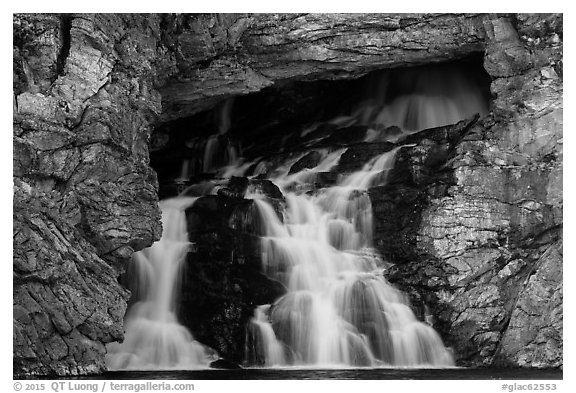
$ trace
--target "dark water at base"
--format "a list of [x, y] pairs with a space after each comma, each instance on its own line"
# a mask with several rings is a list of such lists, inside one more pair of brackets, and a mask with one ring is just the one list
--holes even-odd
[[330, 379], [345, 380], [355, 379], [360, 380], [559, 380], [563, 379], [563, 370], [511, 369], [478, 369], [456, 368], [454, 369], [256, 369], [222, 370], [166, 371], [139, 371], [111, 372], [92, 377], [92, 379], [137, 380], [239, 380], [326, 380]]

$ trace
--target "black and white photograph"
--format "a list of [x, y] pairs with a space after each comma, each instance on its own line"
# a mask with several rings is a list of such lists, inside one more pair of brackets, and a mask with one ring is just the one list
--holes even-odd
[[270, 391], [276, 384], [253, 390], [247, 380], [375, 380], [369, 391], [392, 391], [393, 381], [467, 381], [458, 391], [486, 382], [484, 392], [561, 391], [563, 379], [563, 13], [316, 12], [197, 13], [191, 3], [180, 12], [12, 12], [13, 78], [12, 213], [13, 282], [12, 379], [6, 391], [219, 391], [206, 381], [245, 381], [229, 391]]

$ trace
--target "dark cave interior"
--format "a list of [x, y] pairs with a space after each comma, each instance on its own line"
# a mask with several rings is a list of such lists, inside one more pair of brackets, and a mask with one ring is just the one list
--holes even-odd
[[[175, 120], [158, 126], [151, 137], [150, 146], [151, 165], [157, 172], [160, 184], [160, 200], [175, 195], [189, 185], [205, 180], [219, 177], [218, 168], [233, 164], [249, 166], [244, 175], [251, 175], [260, 160], [301, 150], [303, 146], [314, 147], [347, 145], [361, 140], [371, 128], [377, 130], [389, 127], [377, 118], [361, 112], [365, 106], [374, 103], [381, 106], [388, 106], [400, 97], [412, 94], [419, 94], [433, 98], [466, 90], [476, 90], [476, 95], [480, 96], [487, 111], [490, 98], [490, 78], [482, 66], [483, 53], [479, 53], [458, 61], [405, 68], [399, 68], [373, 71], [357, 79], [329, 81], [285, 81], [256, 93], [222, 100], [215, 108], [192, 116]], [[404, 128], [414, 128], [418, 110], [418, 103], [411, 106], [399, 121], [404, 124], [393, 124]]]

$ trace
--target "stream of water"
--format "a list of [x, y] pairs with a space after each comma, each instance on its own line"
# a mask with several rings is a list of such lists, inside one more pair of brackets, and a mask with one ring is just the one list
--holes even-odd
[[410, 308], [405, 296], [389, 284], [382, 275], [384, 263], [372, 246], [372, 207], [366, 191], [378, 174], [381, 184], [386, 182], [385, 173], [392, 169], [395, 155], [400, 147], [373, 158], [360, 170], [342, 178], [337, 185], [311, 193], [306, 187], [306, 179], [320, 168], [328, 171], [339, 162], [329, 153], [316, 167], [301, 174], [281, 173], [271, 180], [281, 186], [287, 202], [283, 217], [279, 217], [270, 203], [261, 194], [248, 194], [247, 198], [254, 199], [262, 221], [262, 263], [267, 274], [283, 282], [289, 292], [271, 305], [263, 305], [257, 308], [251, 325], [247, 361], [267, 367], [287, 365], [342, 366], [425, 366], [446, 367], [454, 365], [453, 357], [433, 328], [417, 320]]
[[[274, 377], [305, 378], [347, 378], [358, 374], [371, 378], [406, 372], [406, 368], [454, 368], [454, 357], [432, 326], [416, 318], [405, 295], [385, 280], [383, 272], [387, 265], [373, 247], [373, 229], [372, 207], [367, 191], [372, 186], [385, 184], [401, 145], [372, 158], [357, 171], [341, 175], [334, 185], [317, 188], [313, 183], [318, 173], [331, 172], [347, 149], [314, 149], [321, 158], [315, 166], [291, 172], [292, 165], [310, 151], [291, 158], [271, 169], [258, 165], [251, 176], [263, 174], [280, 188], [285, 198], [283, 211], [277, 211], [268, 197], [257, 190], [249, 188], [244, 197], [252, 200], [262, 225], [260, 229], [262, 270], [270, 277], [282, 282], [289, 291], [273, 303], [258, 305], [246, 329], [245, 364], [275, 371], [251, 370], [203, 373], [201, 377], [224, 376], [228, 378]], [[180, 196], [160, 202], [164, 232], [161, 240], [148, 249], [136, 253], [130, 274], [134, 299], [125, 319], [126, 341], [108, 345], [107, 365], [112, 370], [186, 370], [206, 368], [217, 356], [212, 350], [197, 342], [186, 328], [179, 323], [174, 311], [180, 267], [190, 246], [186, 230], [185, 211], [197, 199]], [[333, 121], [371, 125], [365, 141], [377, 140], [381, 128], [396, 125], [404, 133], [452, 123], [476, 113], [485, 113], [486, 109], [478, 95], [454, 75], [449, 86], [439, 82], [435, 74], [411, 80], [411, 90], [391, 101], [377, 96], [359, 105], [352, 114]], [[205, 139], [202, 171], [218, 172], [221, 177], [241, 176], [257, 163], [239, 157], [236, 147], [221, 142], [227, 140], [232, 102], [228, 100], [218, 112], [218, 133]], [[183, 160], [180, 180], [190, 177], [190, 160]], [[176, 374], [185, 379], [193, 374]], [[211, 188], [205, 192], [215, 193], [217, 189]]]
[[144, 370], [187, 369], [208, 366], [209, 362], [214, 359], [212, 351], [196, 341], [188, 330], [178, 322], [175, 312], [175, 297], [181, 267], [190, 246], [186, 225], [185, 209], [193, 204], [197, 198], [179, 197], [161, 201], [163, 233], [161, 239], [150, 247], [134, 254], [134, 258], [129, 274], [131, 281], [132, 296], [138, 299], [129, 309], [125, 319], [125, 339], [123, 343], [112, 343], [107, 346], [106, 363], [111, 370]]

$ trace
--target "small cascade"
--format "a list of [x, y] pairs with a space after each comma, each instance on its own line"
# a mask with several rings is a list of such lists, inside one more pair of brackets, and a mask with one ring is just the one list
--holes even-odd
[[[341, 186], [351, 188], [349, 189], [365, 190], [370, 187], [376, 176], [381, 175], [387, 176], [389, 171], [393, 168], [395, 156], [400, 147], [397, 147], [388, 152], [384, 153], [373, 158], [366, 164], [363, 167], [360, 171], [353, 173], [346, 177], [341, 182]], [[385, 183], [387, 179], [383, 178], [380, 182]]]
[[187, 369], [207, 367], [212, 358], [210, 350], [194, 340], [192, 334], [178, 322], [175, 313], [175, 295], [181, 266], [191, 245], [188, 238], [185, 210], [193, 204], [197, 198], [178, 197], [161, 201], [163, 233], [161, 239], [148, 248], [135, 253], [129, 274], [133, 296], [137, 300], [129, 309], [125, 318], [125, 339], [123, 343], [112, 343], [107, 346], [106, 362], [110, 370], [146, 370], [169, 369]]
[[208, 138], [205, 144], [203, 160], [203, 172], [209, 172], [214, 169], [215, 165], [214, 161], [216, 154], [219, 149], [219, 135], [213, 135]]
[[408, 133], [416, 132], [426, 129], [454, 124], [463, 119], [470, 118], [477, 114], [484, 115], [488, 113], [488, 107], [487, 102], [473, 75], [471, 75], [462, 67], [442, 65], [402, 70], [398, 73], [391, 71], [370, 78], [369, 83], [368, 99], [360, 103], [349, 118], [354, 123], [371, 126], [371, 130], [368, 134], [367, 141], [374, 140], [384, 128], [395, 126]]
[[181, 147], [185, 153], [180, 164], [180, 172], [170, 180], [177, 184], [188, 184], [191, 178], [199, 174], [214, 174], [219, 172], [226, 173], [226, 168], [235, 176], [238, 171], [238, 167], [242, 165], [245, 160], [240, 157], [241, 151], [240, 145], [231, 138], [229, 134], [231, 123], [231, 114], [234, 98], [227, 99], [215, 109], [213, 117], [210, 121], [210, 126], [203, 126], [213, 132], [218, 131], [210, 135], [198, 135], [185, 137]]
[[308, 153], [303, 153], [294, 157], [286, 162], [274, 171], [271, 175], [275, 180], [276, 184], [283, 189], [296, 189], [305, 187], [314, 182], [318, 173], [329, 172], [337, 165], [342, 155], [346, 150], [346, 148], [341, 148], [331, 152], [327, 149], [320, 149], [316, 151], [322, 158], [319, 164], [313, 168], [305, 168], [300, 171], [291, 174], [290, 171], [293, 165]]
[[251, 161], [247, 161], [243, 158], [238, 158], [233, 164], [227, 165], [220, 169], [218, 173], [220, 177], [226, 179], [230, 178], [234, 176], [244, 176], [249, 169], [255, 164]]
[[377, 156], [372, 159], [359, 171], [342, 178], [339, 184], [324, 190], [316, 197], [317, 202], [322, 208], [324, 212], [332, 212], [338, 218], [330, 222], [330, 244], [339, 249], [357, 249], [361, 247], [369, 247], [372, 243], [372, 232], [373, 220], [371, 203], [366, 191], [372, 184], [376, 178], [380, 178], [381, 182], [385, 183], [388, 173], [393, 167], [394, 159], [400, 147]]
[[231, 115], [234, 99], [231, 98], [224, 101], [216, 112], [216, 122], [218, 130], [218, 134], [209, 136], [204, 145], [203, 164], [203, 172], [212, 172], [224, 166], [236, 165], [239, 156], [237, 147], [226, 135], [230, 129], [231, 123]]
[[297, 188], [294, 184], [309, 181], [310, 173], [329, 169], [336, 165], [344, 150], [324, 155], [324, 159], [314, 168], [290, 175], [284, 165], [273, 180], [285, 192], [286, 208], [283, 217], [279, 217], [263, 195], [253, 194], [246, 196], [254, 199], [262, 224], [262, 261], [266, 273], [284, 283], [289, 292], [273, 304], [258, 307], [248, 329], [251, 334], [248, 344], [249, 359], [261, 359], [258, 364], [266, 366], [282, 366], [295, 365], [321, 367], [372, 366], [425, 366], [444, 367], [454, 365], [452, 356], [432, 327], [416, 319], [404, 295], [390, 285], [381, 274], [385, 264], [372, 246], [372, 218], [371, 203], [365, 191], [377, 180], [385, 182], [387, 173], [393, 166], [395, 156], [401, 146], [373, 158], [359, 171], [343, 177], [337, 185], [311, 193], [303, 187]]
[[178, 183], [184, 182], [190, 178], [191, 170], [190, 171], [191, 164], [191, 160], [189, 159], [184, 159], [182, 162], [180, 174], [174, 181]]
[[224, 134], [220, 134], [216, 135], [212, 135], [205, 141], [202, 159], [202, 172], [206, 173], [215, 172], [225, 166], [237, 166], [239, 158], [237, 146]]
[[233, 97], [224, 101], [220, 106], [219, 110], [215, 112], [216, 116], [216, 121], [218, 128], [220, 134], [226, 134], [230, 130], [231, 124], [231, 115], [234, 101]]
[[[268, 320], [270, 305], [262, 305], [257, 307], [247, 333], [247, 340], [254, 340], [254, 344], [246, 346], [245, 359], [252, 359], [252, 362], [267, 367], [280, 366], [286, 364], [285, 346], [281, 342], [277, 340], [273, 329]], [[253, 350], [256, 348], [260, 349], [260, 352]]]

